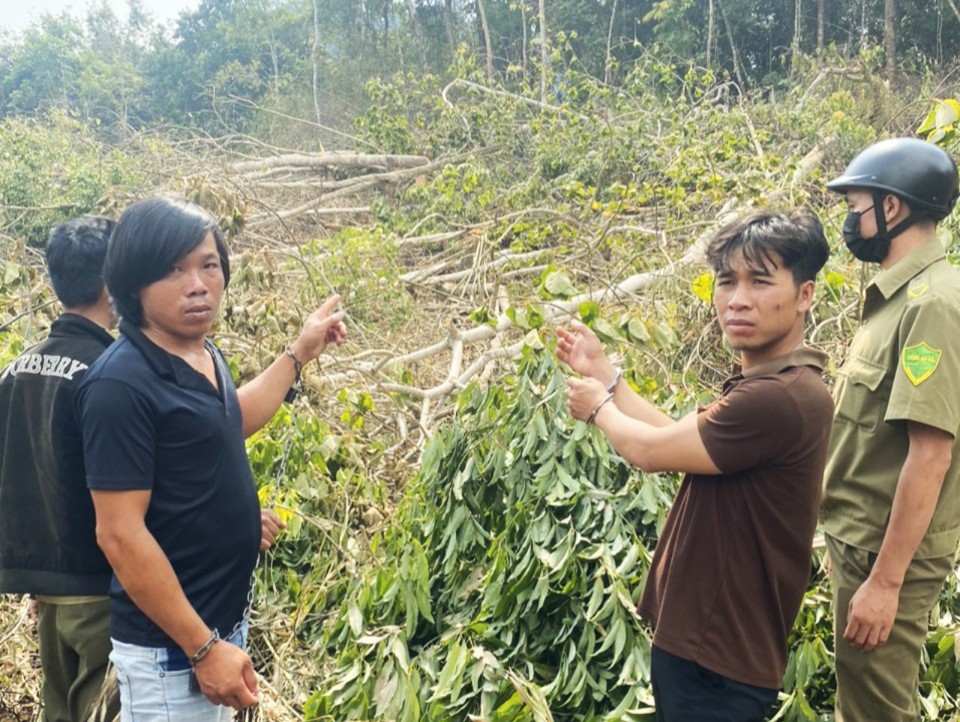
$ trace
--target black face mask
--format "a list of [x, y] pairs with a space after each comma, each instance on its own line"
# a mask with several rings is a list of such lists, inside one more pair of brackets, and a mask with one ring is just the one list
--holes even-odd
[[866, 239], [861, 236], [859, 229], [861, 215], [876, 206], [872, 206], [859, 212], [849, 211], [843, 225], [842, 234], [846, 245], [854, 257], [864, 262], [879, 263], [887, 256], [891, 241], [887, 233], [879, 233], [872, 238]]

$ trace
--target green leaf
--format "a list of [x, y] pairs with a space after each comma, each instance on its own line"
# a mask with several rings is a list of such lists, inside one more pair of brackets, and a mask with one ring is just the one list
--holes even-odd
[[560, 271], [555, 271], [548, 274], [544, 280], [544, 287], [549, 294], [554, 297], [569, 298], [577, 294], [577, 292], [570, 279], [566, 274]]
[[542, 326], [544, 319], [542, 311], [538, 306], [530, 306], [526, 308], [518, 308], [512, 306], [506, 309], [505, 314], [510, 321], [517, 327], [525, 330], [536, 329]]
[[627, 324], [627, 331], [631, 338], [636, 341], [642, 343], [647, 343], [650, 339], [650, 335], [644, 322], [638, 316], [631, 316]]
[[510, 321], [516, 326], [525, 330], [530, 328], [529, 323], [527, 322], [525, 310], [510, 306], [505, 310], [505, 314]]
[[496, 320], [492, 315], [489, 309], [485, 307], [480, 307], [473, 310], [468, 316], [469, 320], [475, 325], [484, 325], [496, 326]]
[[937, 127], [937, 117], [939, 109], [939, 104], [929, 112], [920, 126], [916, 131], [918, 135], [924, 135], [929, 133]]
[[[532, 349], [539, 350], [543, 350], [545, 347], [538, 331], [532, 328], [523, 339], [524, 345]], [[542, 325], [542, 316], [540, 319]]]
[[550, 552], [539, 546], [534, 546], [534, 551], [536, 556], [544, 566], [551, 570], [555, 570], [559, 568], [562, 556], [561, 550], [557, 550]]
[[652, 338], [658, 347], [665, 348], [671, 348], [679, 344], [679, 340], [674, 329], [663, 323], [654, 323], [650, 330]]
[[399, 680], [398, 676], [391, 667], [385, 667], [381, 675], [377, 680], [374, 690], [374, 699], [377, 705], [377, 717], [383, 717], [388, 709], [394, 702]]
[[527, 308], [526, 315], [530, 328], [535, 329], [542, 327], [544, 321], [544, 317], [542, 307], [535, 305]]
[[19, 280], [22, 272], [21, 266], [11, 261], [5, 263], [3, 286], [11, 286]]
[[354, 603], [350, 603], [347, 610], [348, 622], [351, 630], [356, 637], [360, 636], [363, 630], [363, 615], [359, 607]]
[[459, 679], [468, 656], [468, 652], [465, 646], [459, 640], [455, 640], [450, 646], [446, 662], [435, 687], [431, 700], [438, 700], [450, 696], [456, 682], [459, 689]]
[[936, 124], [938, 128], [943, 128], [955, 125], [960, 116], [960, 105], [956, 100], [950, 99], [939, 102], [936, 111]]
[[639, 555], [639, 544], [631, 544], [627, 554], [618, 566], [615, 572], [620, 576], [622, 576], [633, 570], [637, 562]]
[[830, 289], [836, 292], [840, 291], [846, 283], [846, 276], [843, 274], [836, 271], [827, 271], [825, 274], [825, 281]]
[[581, 321], [586, 324], [592, 325], [600, 315], [600, 305], [595, 301], [589, 300], [581, 302], [578, 306], [578, 313]]
[[622, 340], [621, 334], [609, 322], [602, 318], [598, 318], [594, 324], [593, 329], [602, 339], [610, 341], [614, 340], [618, 341]]
[[400, 637], [398, 636], [394, 638], [391, 646], [391, 650], [401, 669], [405, 673], [409, 673], [409, 667], [410, 663], [409, 659], [409, 655], [406, 642]]
[[602, 577], [598, 575], [595, 580], [593, 589], [589, 599], [585, 615], [585, 620], [592, 620], [596, 614], [604, 597], [604, 592], [605, 586]]

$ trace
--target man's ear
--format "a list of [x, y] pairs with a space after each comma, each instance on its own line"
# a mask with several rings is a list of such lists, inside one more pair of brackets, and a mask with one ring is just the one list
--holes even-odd
[[888, 224], [892, 221], [897, 220], [899, 217], [908, 215], [908, 208], [904, 202], [897, 195], [889, 194], [883, 197], [882, 205], [885, 218]]
[[815, 285], [814, 281], [809, 280], [801, 283], [798, 289], [798, 310], [805, 314], [812, 307]]

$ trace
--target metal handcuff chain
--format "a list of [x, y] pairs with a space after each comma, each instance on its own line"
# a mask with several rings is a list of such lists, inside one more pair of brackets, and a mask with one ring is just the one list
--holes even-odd
[[[286, 439], [284, 443], [284, 448], [271, 494], [265, 508], [271, 510], [275, 507], [281, 482], [285, 479], [287, 465], [292, 449], [296, 426], [297, 408], [295, 403], [291, 403], [290, 420], [285, 432]], [[254, 602], [254, 593], [256, 581], [256, 572], [260, 565], [261, 558], [258, 553], [258, 560], [251, 574], [246, 604], [243, 614], [228, 636], [223, 638], [233, 638], [241, 629], [245, 621], [249, 621]], [[297, 393], [301, 392], [302, 384], [299, 375], [294, 387]]]

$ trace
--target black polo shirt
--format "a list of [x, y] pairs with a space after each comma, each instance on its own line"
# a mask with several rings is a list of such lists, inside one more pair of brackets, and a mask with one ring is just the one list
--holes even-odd
[[[261, 531], [258, 499], [244, 444], [241, 413], [236, 389], [222, 355], [210, 341], [206, 346], [215, 362], [219, 390], [182, 359], [163, 350], [127, 321], [120, 325], [121, 337], [87, 372], [77, 396], [82, 423], [88, 488], [96, 490], [151, 490], [145, 524], [169, 560], [190, 603], [207, 625], [227, 635], [242, 618], [258, 553]], [[139, 610], [114, 577], [111, 587], [111, 637], [126, 643], [149, 647], [170, 647], [176, 645], [158, 626]]]

